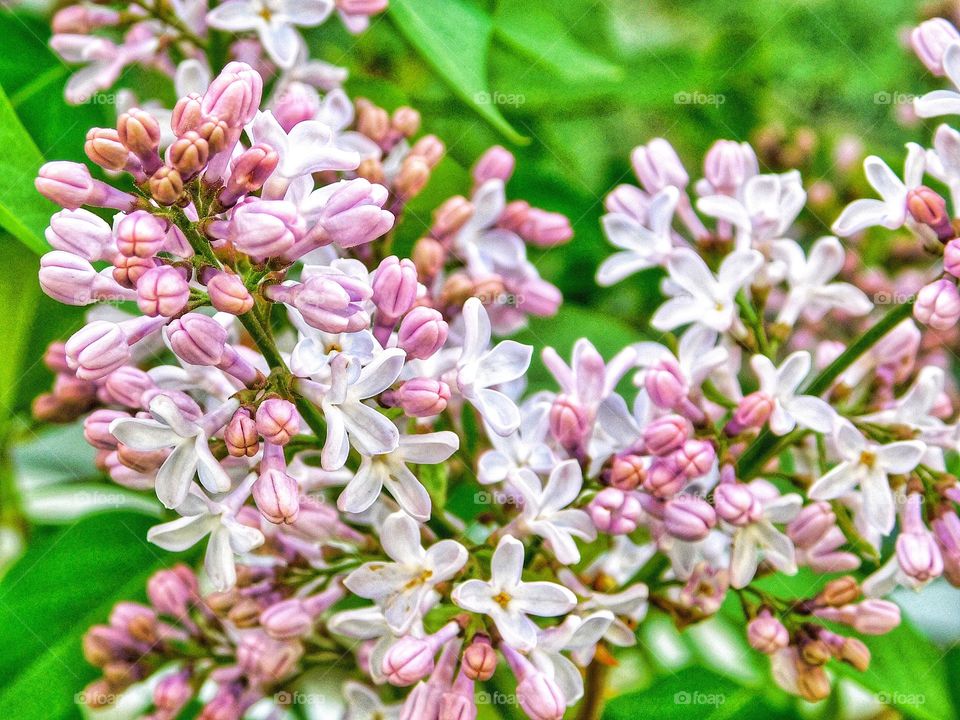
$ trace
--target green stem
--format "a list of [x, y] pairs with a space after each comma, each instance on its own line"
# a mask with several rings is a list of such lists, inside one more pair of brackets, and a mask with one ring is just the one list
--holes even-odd
[[[818, 396], [825, 392], [843, 372], [902, 321], [912, 313], [913, 299], [896, 306], [892, 309], [808, 383], [801, 387], [799, 393]], [[740, 480], [747, 481], [753, 478], [756, 474], [770, 459], [802, 437], [804, 431], [799, 430], [779, 438], [766, 429], [744, 453], [738, 461], [737, 475]]]

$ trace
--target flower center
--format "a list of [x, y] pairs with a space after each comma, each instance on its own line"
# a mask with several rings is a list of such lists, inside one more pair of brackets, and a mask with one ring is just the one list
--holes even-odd
[[872, 468], [875, 463], [876, 459], [875, 453], [868, 451], [863, 451], [860, 456], [859, 462], [866, 467]]
[[418, 575], [413, 578], [405, 584], [405, 589], [412, 589], [426, 583], [433, 574], [431, 570], [425, 569]]
[[506, 609], [512, 598], [509, 594], [504, 591], [502, 591], [492, 598], [503, 608]]

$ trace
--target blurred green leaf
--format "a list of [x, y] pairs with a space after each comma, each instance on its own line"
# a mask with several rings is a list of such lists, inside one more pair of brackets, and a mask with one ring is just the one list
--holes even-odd
[[0, 87], [0, 166], [5, 170], [0, 176], [0, 225], [34, 252], [40, 254], [49, 249], [43, 237], [43, 232], [55, 207], [34, 189], [33, 181], [44, 160], [40, 152], [18, 117], [5, 92]]
[[24, 720], [52, 720], [79, 716], [74, 697], [97, 673], [83, 658], [81, 644], [83, 634], [93, 624], [106, 621], [112, 607], [118, 600], [143, 599], [146, 580], [160, 565], [173, 563], [177, 557], [149, 546], [145, 538], [151, 520], [128, 512], [94, 516], [57, 531], [40, 531], [26, 552], [0, 583], [0, 624], [4, 629], [4, 652], [0, 654], [0, 717]]
[[487, 61], [493, 30], [493, 19], [470, 0], [396, 0], [390, 4], [389, 14], [400, 31], [436, 72], [444, 78], [454, 92], [459, 97], [513, 142], [522, 144], [527, 140], [509, 124], [498, 109], [488, 88], [487, 73]]
[[446, 463], [439, 463], [430, 465], [419, 465], [416, 475], [429, 494], [434, 507], [437, 511], [446, 506], [448, 486], [448, 467]]

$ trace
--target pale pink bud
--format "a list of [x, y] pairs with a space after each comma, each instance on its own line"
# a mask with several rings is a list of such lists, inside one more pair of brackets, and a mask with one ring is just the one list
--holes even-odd
[[709, 503], [699, 497], [691, 496], [680, 496], [666, 503], [663, 517], [666, 529], [669, 534], [682, 540], [693, 542], [704, 539], [716, 523], [716, 513]]
[[55, 34], [89, 35], [94, 30], [98, 28], [116, 24], [120, 21], [120, 15], [115, 9], [94, 5], [71, 5], [58, 10], [51, 21], [52, 29]]
[[280, 94], [272, 103], [272, 110], [275, 117], [285, 132], [289, 133], [294, 126], [303, 121], [315, 118], [320, 108], [320, 99], [317, 90], [311, 86], [301, 82], [293, 81], [286, 84]]
[[254, 304], [254, 299], [239, 276], [228, 272], [217, 272], [207, 281], [206, 286], [211, 303], [216, 310], [236, 315], [241, 315], [251, 310]]
[[178, 137], [192, 131], [196, 131], [204, 122], [204, 116], [201, 105], [201, 97], [194, 92], [177, 100], [172, 112], [171, 121], [171, 128]]
[[635, 495], [612, 487], [607, 487], [600, 491], [590, 502], [587, 508], [591, 518], [599, 531], [613, 535], [628, 534], [634, 531], [637, 527], [642, 514], [641, 504]]
[[113, 239], [113, 234], [109, 224], [96, 215], [84, 209], [62, 210], [51, 216], [49, 227], [44, 231], [47, 242], [56, 250], [66, 251], [92, 262], [113, 258], [116, 250]]
[[303, 235], [306, 229], [305, 222], [293, 203], [281, 200], [254, 200], [239, 206], [234, 212], [229, 227], [228, 238], [238, 249], [259, 261], [282, 255]]
[[92, 178], [87, 167], [82, 164], [64, 161], [47, 162], [41, 167], [35, 180], [36, 189], [47, 198], [65, 208], [73, 210], [85, 205], [123, 210], [128, 210], [136, 204], [137, 200], [135, 196], [120, 191], [107, 184]]
[[405, 258], [401, 260], [394, 256], [389, 256], [382, 261], [375, 272], [372, 283], [373, 291], [372, 299], [377, 308], [380, 317], [389, 321], [394, 321], [408, 311], [413, 305], [416, 299], [418, 285], [416, 268], [412, 261]]
[[225, 428], [223, 437], [229, 454], [235, 457], [252, 457], [256, 455], [260, 447], [259, 436], [255, 422], [246, 409], [241, 408], [233, 416]]
[[302, 600], [298, 598], [291, 598], [271, 605], [260, 614], [259, 623], [270, 636], [278, 640], [292, 639], [303, 636], [311, 631], [313, 623], [313, 617], [306, 609]]
[[604, 206], [608, 212], [624, 214], [641, 222], [645, 222], [650, 202], [649, 195], [634, 185], [620, 184], [609, 193], [604, 200]]
[[416, 359], [426, 359], [432, 356], [443, 346], [447, 338], [448, 326], [439, 312], [431, 308], [423, 307], [415, 307], [404, 317], [399, 327], [397, 344], [399, 348], [403, 349], [409, 358]]
[[344, 248], [353, 247], [370, 242], [384, 234], [392, 228], [395, 221], [394, 215], [382, 208], [388, 197], [388, 191], [384, 186], [371, 183], [362, 177], [338, 184], [318, 216], [317, 221], [329, 240]]
[[759, 500], [748, 486], [732, 482], [719, 484], [714, 492], [715, 509], [719, 517], [733, 525], [742, 526], [759, 520], [762, 515], [762, 506]]
[[645, 146], [640, 146], [634, 149], [631, 155], [631, 159], [634, 171], [646, 191], [651, 194], [655, 194], [667, 186], [673, 186], [682, 189], [686, 187], [689, 181], [689, 177], [672, 145], [667, 140], [660, 138], [655, 138]]
[[364, 310], [361, 303], [371, 298], [372, 289], [361, 281], [342, 275], [312, 275], [299, 284], [289, 285], [271, 285], [264, 293], [268, 299], [292, 305], [298, 309], [308, 324], [321, 330], [332, 333], [355, 332], [369, 326], [370, 317]]
[[68, 252], [56, 250], [47, 253], [40, 259], [39, 282], [44, 292], [53, 299], [65, 304], [77, 306], [87, 305], [99, 300], [116, 301], [133, 299], [133, 293], [122, 287], [109, 276], [99, 274], [87, 260]]
[[124, 366], [111, 373], [106, 379], [104, 386], [109, 395], [112, 402], [136, 409], [142, 407], [141, 398], [145, 392], [155, 387], [155, 383], [146, 372], [138, 368], [128, 366]]
[[92, 128], [87, 134], [84, 145], [84, 151], [89, 159], [105, 169], [113, 171], [121, 171], [126, 169], [139, 170], [140, 163], [122, 143], [116, 130], [105, 128]]
[[75, 371], [77, 377], [86, 380], [96, 380], [106, 376], [126, 363], [130, 357], [129, 345], [134, 343], [161, 327], [165, 321], [163, 318], [138, 318], [117, 324], [106, 321], [93, 321], [73, 335], [65, 345], [68, 366]]
[[809, 548], [816, 544], [835, 525], [836, 517], [828, 502], [820, 501], [809, 504], [802, 509], [795, 519], [790, 522], [787, 527], [787, 533], [796, 546], [802, 548]]
[[737, 435], [747, 429], [762, 427], [768, 420], [774, 409], [774, 399], [765, 393], [757, 391], [743, 398], [738, 405], [733, 416], [725, 427], [725, 432], [732, 436]]
[[651, 454], [659, 456], [667, 455], [681, 447], [692, 433], [692, 426], [687, 419], [675, 414], [671, 414], [659, 418], [650, 422], [645, 428], [643, 434], [644, 449]]
[[179, 618], [187, 615], [191, 605], [198, 595], [198, 585], [194, 574], [186, 565], [177, 565], [172, 568], [158, 571], [151, 576], [147, 584], [147, 595], [152, 605], [159, 613]]
[[267, 441], [277, 445], [285, 445], [300, 431], [300, 418], [295, 406], [290, 402], [281, 398], [269, 398], [260, 404], [256, 414], [256, 426], [259, 433]]
[[689, 439], [673, 456], [678, 468], [690, 479], [700, 477], [709, 472], [716, 460], [716, 452], [712, 443], [705, 440]]
[[451, 395], [450, 389], [447, 383], [429, 378], [414, 378], [403, 383], [396, 391], [385, 393], [384, 400], [393, 406], [401, 407], [407, 417], [430, 417], [440, 414], [446, 407]]
[[567, 217], [562, 214], [548, 211], [537, 208], [530, 208], [526, 215], [525, 220], [518, 233], [526, 240], [537, 247], [554, 247], [568, 242], [573, 236], [573, 230]]
[[291, 524], [296, 520], [299, 510], [299, 486], [296, 480], [278, 468], [270, 468], [261, 473], [253, 487], [253, 496], [260, 513], [269, 521], [276, 524]]
[[410, 635], [400, 638], [389, 648], [383, 658], [382, 665], [382, 671], [386, 679], [390, 684], [401, 687], [408, 686], [424, 678], [434, 670], [435, 662], [436, 646], [428, 640]]
[[260, 105], [263, 87], [261, 75], [244, 62], [229, 62], [211, 83], [202, 98], [201, 107], [204, 115], [213, 116], [225, 122], [232, 128], [242, 128], [252, 120]]
[[180, 269], [169, 266], [163, 265], [148, 270], [142, 275], [137, 284], [137, 305], [145, 315], [154, 316], [172, 317], [184, 309], [190, 299], [190, 288]]
[[935, 232], [938, 238], [943, 241], [953, 238], [955, 234], [953, 230], [950, 216], [947, 210], [946, 203], [943, 197], [933, 190], [923, 185], [910, 190], [907, 195], [907, 210], [917, 223], [925, 225]]
[[279, 154], [269, 146], [264, 144], [256, 144], [242, 153], [231, 163], [231, 172], [224, 188], [218, 198], [224, 206], [231, 206], [242, 196], [260, 189], [273, 173], [279, 162]]
[[211, 317], [198, 313], [189, 313], [169, 323], [166, 332], [172, 351], [185, 362], [193, 365], [210, 366], [217, 365], [222, 359], [227, 338], [227, 331], [223, 326]]
[[749, 144], [728, 140], [718, 140], [710, 148], [704, 158], [704, 176], [716, 192], [731, 196], [735, 195], [744, 182], [758, 173], [758, 161], [755, 153]]
[[513, 173], [515, 166], [515, 159], [513, 153], [498, 145], [490, 148], [478, 159], [472, 170], [472, 175], [476, 185], [481, 185], [491, 179], [497, 179], [505, 182], [509, 180]]
[[682, 489], [687, 483], [689, 478], [678, 465], [674, 454], [660, 458], [655, 458], [649, 467], [643, 480], [643, 487], [657, 497], [662, 498], [671, 497]]
[[672, 360], [664, 360], [648, 369], [644, 377], [644, 386], [652, 402], [659, 407], [666, 409], [673, 409], [687, 396], [686, 384], [681, 371], [676, 362]]
[[491, 678], [495, 670], [498, 662], [496, 653], [488, 637], [478, 634], [464, 652], [462, 658], [462, 670], [470, 679], [485, 682]]
[[561, 395], [556, 398], [551, 406], [549, 414], [549, 427], [552, 435], [562, 446], [568, 449], [576, 448], [590, 429], [589, 422], [586, 412], [574, 399]]
[[107, 450], [115, 450], [118, 442], [109, 430], [110, 425], [115, 419], [130, 418], [129, 414], [122, 411], [106, 409], [98, 409], [93, 412], [84, 420], [83, 427], [84, 437], [89, 444], [98, 449]]
[[905, 574], [920, 582], [926, 582], [940, 576], [943, 571], [943, 563], [940, 551], [933, 537], [924, 524], [922, 516], [922, 507], [923, 497], [918, 493], [911, 493], [908, 497], [903, 519], [902, 530], [896, 541], [896, 555], [900, 567]]
[[159, 218], [145, 211], [139, 210], [125, 216], [117, 222], [116, 229], [117, 251], [128, 257], [134, 257], [148, 258], [153, 256], [163, 248], [167, 237], [167, 223]]
[[175, 716], [195, 694], [189, 681], [190, 675], [188, 671], [179, 671], [165, 676], [154, 686], [153, 697], [153, 702], [157, 709]]
[[855, 606], [855, 616], [851, 625], [856, 631], [870, 635], [879, 635], [889, 632], [898, 626], [901, 620], [900, 609], [895, 603], [880, 599], [868, 599]]
[[562, 720], [566, 709], [566, 699], [557, 683], [543, 672], [537, 670], [527, 674], [517, 686], [517, 696], [520, 706], [531, 720]]
[[241, 669], [255, 677], [259, 676], [275, 682], [281, 680], [293, 670], [303, 653], [302, 646], [298, 642], [274, 640], [264, 633], [249, 633], [242, 636], [237, 648], [237, 661]]
[[924, 22], [912, 30], [910, 36], [910, 43], [917, 56], [932, 74], [942, 77], [945, 73], [943, 66], [943, 57], [947, 48], [955, 42], [960, 41], [960, 34], [952, 24], [943, 18], [937, 17]]
[[789, 634], [785, 626], [778, 619], [765, 612], [749, 622], [747, 629], [748, 643], [757, 651], [771, 655], [789, 645]]
[[379, 13], [385, 10], [388, 5], [388, 0], [336, 0], [337, 8], [342, 12], [348, 15], [371, 15]]
[[160, 123], [149, 113], [136, 107], [118, 116], [117, 129], [120, 142], [138, 158], [144, 171], [148, 174], [154, 173], [162, 164], [158, 152], [161, 135]]
[[148, 270], [158, 266], [160, 262], [155, 258], [129, 258], [118, 253], [112, 260], [114, 267], [112, 274], [113, 278], [122, 286], [128, 288], [135, 288], [140, 279]]
[[944, 270], [954, 277], [960, 277], [960, 239], [955, 239], [947, 243], [944, 248], [944, 255], [943, 260], [944, 266]]
[[960, 317], [960, 293], [957, 289], [955, 282], [944, 278], [933, 282], [923, 287], [917, 294], [913, 310], [914, 317], [920, 322], [935, 330], [942, 331], [948, 330], [955, 326]]

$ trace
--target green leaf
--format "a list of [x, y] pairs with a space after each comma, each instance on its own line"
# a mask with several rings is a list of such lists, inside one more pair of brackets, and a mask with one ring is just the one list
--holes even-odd
[[37, 192], [33, 182], [44, 160], [41, 153], [19, 119], [4, 90], [0, 87], [0, 166], [4, 169], [0, 177], [0, 225], [35, 253], [41, 254], [50, 249], [42, 236], [51, 215], [57, 208]]
[[74, 695], [98, 674], [83, 658], [80, 640], [90, 625], [106, 621], [113, 604], [122, 599], [142, 600], [147, 577], [162, 565], [173, 563], [178, 557], [148, 545], [145, 537], [152, 520], [126, 512], [90, 517], [64, 529], [37, 532], [26, 552], [0, 583], [0, 624], [4, 629], [4, 651], [0, 655], [0, 717], [24, 720], [52, 720], [78, 716]]
[[649, 687], [642, 691], [624, 694], [609, 701], [602, 715], [603, 720], [634, 720], [638, 718], [655, 718], [659, 720], [684, 719], [695, 717], [708, 717], [712, 720], [787, 717], [781, 710], [774, 711], [756, 688], [744, 686], [704, 668], [689, 667], [669, 676], [659, 678]]
[[614, 82], [623, 78], [623, 72], [621, 68], [581, 46], [571, 35], [569, 30], [551, 9], [533, 4], [526, 0], [501, 0], [498, 5], [494, 21], [497, 35], [513, 49], [537, 65], [542, 65], [563, 79], [579, 84], [587, 84], [595, 82]]
[[448, 467], [446, 463], [439, 463], [432, 465], [419, 465], [417, 474], [419, 479], [429, 494], [434, 507], [438, 510], [446, 505], [448, 486]]
[[516, 131], [501, 114], [488, 87], [487, 72], [487, 59], [493, 31], [493, 19], [469, 0], [396, 0], [390, 4], [389, 14], [400, 31], [433, 69], [448, 83], [456, 95], [471, 106], [493, 126], [514, 143], [525, 144], [527, 139]]
[[[5, 436], [10, 413], [15, 404], [18, 386], [23, 371], [24, 355], [36, 309], [36, 304], [40, 291], [37, 279], [38, 262], [34, 255], [24, 252], [12, 237], [0, 233], [0, 252], [5, 259], [4, 268], [5, 282], [0, 283], [0, 305], [4, 310], [0, 318], [0, 355], [5, 359], [0, 366], [0, 439]], [[0, 189], [0, 217], [4, 211], [7, 200]], [[0, 127], [0, 138], [6, 129]], [[0, 157], [4, 151], [0, 147]]]

